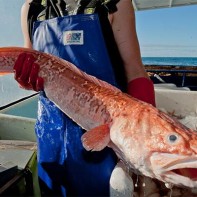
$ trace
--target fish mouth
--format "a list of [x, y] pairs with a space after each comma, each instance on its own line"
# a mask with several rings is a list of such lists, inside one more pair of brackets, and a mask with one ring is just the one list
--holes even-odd
[[150, 159], [151, 165], [156, 178], [164, 182], [179, 186], [183, 186], [191, 188], [197, 188], [197, 157], [196, 155], [186, 156], [174, 154], [164, 153], [153, 153], [153, 154]]

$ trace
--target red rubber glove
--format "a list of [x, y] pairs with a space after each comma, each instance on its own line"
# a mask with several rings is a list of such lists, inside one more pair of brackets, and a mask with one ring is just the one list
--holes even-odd
[[39, 65], [35, 63], [35, 59], [36, 60], [31, 54], [21, 53], [15, 63], [14, 68], [15, 80], [20, 84], [21, 88], [23, 88], [29, 90], [39, 91], [44, 89], [44, 79], [38, 76], [39, 70]]
[[136, 98], [142, 101], [152, 104], [154, 106], [156, 106], [155, 99], [155, 95], [153, 83], [150, 79], [144, 77], [140, 77], [133, 80], [128, 83], [127, 93]]

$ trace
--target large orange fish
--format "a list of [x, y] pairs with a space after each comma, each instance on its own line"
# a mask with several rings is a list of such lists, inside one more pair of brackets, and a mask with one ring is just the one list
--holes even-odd
[[12, 72], [14, 64], [19, 54], [24, 52], [32, 54], [36, 58], [36, 62], [40, 65], [40, 70], [39, 75], [44, 78], [45, 84], [44, 90], [49, 99], [53, 101], [57, 106], [78, 124], [87, 131], [82, 137], [82, 141], [85, 148], [92, 151], [99, 151], [103, 149], [107, 146], [111, 147], [125, 164], [137, 174], [142, 174], [149, 177], [157, 179], [166, 183], [193, 188], [197, 186], [197, 179], [190, 172], [197, 172], [197, 135], [196, 131], [187, 128], [177, 121], [166, 114], [160, 111], [153, 106], [135, 99], [116, 88], [94, 77], [90, 76], [76, 68], [73, 64], [48, 54], [23, 48], [0, 48], [0, 72]]

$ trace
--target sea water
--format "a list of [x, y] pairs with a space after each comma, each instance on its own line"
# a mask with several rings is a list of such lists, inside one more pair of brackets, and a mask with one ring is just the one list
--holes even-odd
[[162, 65], [179, 66], [197, 66], [197, 57], [142, 57], [143, 64], [146, 65]]
[[25, 90], [19, 87], [18, 83], [15, 81], [14, 76], [13, 74], [7, 74], [9, 75], [0, 76], [0, 109], [4, 106], [14, 102], [28, 96], [35, 94], [35, 92], [33, 91]]

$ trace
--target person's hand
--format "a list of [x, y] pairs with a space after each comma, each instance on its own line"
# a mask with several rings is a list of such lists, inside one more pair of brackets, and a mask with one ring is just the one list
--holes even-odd
[[156, 106], [155, 99], [155, 95], [153, 83], [150, 79], [144, 77], [140, 77], [133, 80], [128, 83], [127, 93], [136, 98], [140, 100], [148, 103], [154, 105], [152, 106]]
[[40, 69], [38, 64], [35, 63], [35, 59], [36, 60], [31, 54], [23, 53], [21, 54], [20, 54], [15, 63], [14, 68], [15, 80], [20, 84], [21, 88], [23, 88], [29, 90], [40, 91], [44, 89], [44, 79], [38, 76], [39, 70]]

